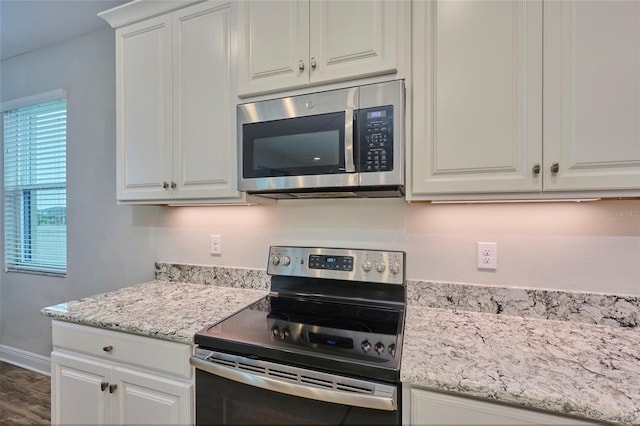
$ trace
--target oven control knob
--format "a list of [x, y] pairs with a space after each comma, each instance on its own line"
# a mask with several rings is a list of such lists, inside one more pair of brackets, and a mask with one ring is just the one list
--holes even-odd
[[288, 266], [291, 262], [291, 260], [289, 256], [283, 256], [282, 259], [282, 263], [284, 266]]
[[362, 264], [362, 270], [366, 272], [368, 272], [372, 270], [373, 266], [373, 264], [369, 261], [364, 261]]
[[271, 261], [272, 264], [274, 265], [278, 265], [280, 262], [280, 256], [276, 255], [273, 255]]
[[278, 326], [273, 326], [271, 330], [272, 334], [274, 337], [278, 337], [280, 333], [280, 330]]
[[385, 271], [386, 267], [387, 266], [383, 263], [379, 262], [375, 265], [377, 272], [382, 273]]
[[288, 328], [286, 327], [282, 329], [281, 328], [279, 335], [279, 336], [281, 340], [285, 340], [290, 334], [290, 332]]
[[371, 349], [371, 343], [367, 340], [366, 340], [362, 342], [361, 345], [362, 350], [366, 353], [367, 352]]
[[400, 271], [400, 264], [397, 262], [395, 262], [390, 265], [389, 269], [392, 274], [398, 274]]
[[384, 352], [385, 348], [384, 344], [383, 344], [380, 342], [379, 342], [375, 344], [374, 348], [376, 352], [380, 355]]
[[395, 344], [392, 344], [388, 346], [388, 351], [390, 355], [394, 358], [395, 358], [396, 351], [396, 347]]

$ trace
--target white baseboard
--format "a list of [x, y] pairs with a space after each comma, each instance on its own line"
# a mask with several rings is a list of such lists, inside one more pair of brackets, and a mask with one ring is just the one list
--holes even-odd
[[6, 362], [44, 375], [50, 376], [51, 372], [51, 359], [48, 357], [8, 346], [0, 344], [0, 361]]

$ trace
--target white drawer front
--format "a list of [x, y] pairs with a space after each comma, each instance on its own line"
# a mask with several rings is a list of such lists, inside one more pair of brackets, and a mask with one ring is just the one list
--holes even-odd
[[54, 349], [64, 349], [82, 353], [101, 358], [153, 370], [188, 379], [192, 377], [192, 368], [189, 363], [189, 358], [193, 351], [193, 346], [176, 342], [172, 342], [120, 332], [53, 320], [53, 343]]

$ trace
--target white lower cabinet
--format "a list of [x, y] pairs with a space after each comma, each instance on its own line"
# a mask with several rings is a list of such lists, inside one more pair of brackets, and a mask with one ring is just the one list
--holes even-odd
[[[191, 345], [169, 342], [105, 330], [54, 321], [51, 393], [52, 424], [194, 424], [194, 383], [190, 368], [185, 368], [192, 350]], [[154, 349], [158, 349], [159, 357], [155, 360]]]
[[458, 396], [426, 390], [405, 385], [404, 389], [403, 410], [403, 424], [418, 425], [598, 425], [595, 422], [530, 410]]

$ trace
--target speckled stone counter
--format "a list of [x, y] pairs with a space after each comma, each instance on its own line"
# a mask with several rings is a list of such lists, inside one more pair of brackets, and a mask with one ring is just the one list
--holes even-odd
[[193, 343], [194, 334], [205, 326], [222, 319], [265, 295], [268, 291], [195, 284], [159, 282], [154, 281], [41, 309], [43, 314], [52, 318], [81, 324], [184, 343]]
[[490, 314], [452, 311], [409, 305], [407, 315], [402, 360], [401, 381], [415, 385], [511, 403], [523, 406], [622, 424], [640, 424], [640, 331], [636, 328], [624, 328]]
[[[422, 282], [410, 284], [401, 371], [402, 382], [417, 386], [515, 404], [527, 408], [540, 409], [614, 423], [640, 425], [640, 329], [638, 325], [639, 298], [543, 292]], [[46, 308], [41, 313], [55, 319], [185, 343], [192, 343], [194, 334], [206, 325], [214, 323], [262, 297], [268, 292], [268, 276], [262, 271], [158, 263], [155, 268], [158, 280]], [[198, 285], [175, 281], [195, 281]], [[488, 314], [495, 306], [500, 309]], [[564, 319], [559, 321], [544, 318]]]

